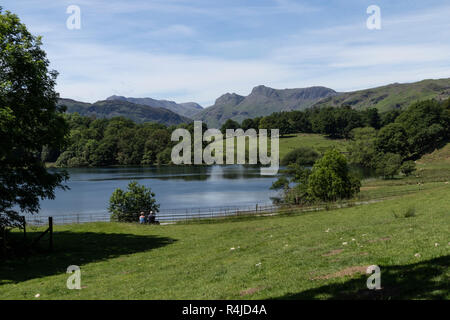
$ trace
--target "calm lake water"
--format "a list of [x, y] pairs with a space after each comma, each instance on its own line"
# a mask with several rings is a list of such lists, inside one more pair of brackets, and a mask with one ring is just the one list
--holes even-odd
[[184, 167], [180, 166], [107, 168], [80, 168], [68, 169], [70, 180], [66, 183], [71, 189], [66, 191], [56, 190], [56, 199], [41, 201], [41, 215], [103, 214], [107, 214], [107, 209], [110, 196], [116, 188], [126, 189], [128, 183], [132, 180], [136, 180], [141, 184], [151, 188], [161, 209], [183, 209], [228, 206], [240, 206], [253, 205], [257, 203], [271, 203], [270, 197], [275, 196], [276, 192], [269, 189], [276, 176], [261, 176], [259, 167], [237, 165], [227, 166]]

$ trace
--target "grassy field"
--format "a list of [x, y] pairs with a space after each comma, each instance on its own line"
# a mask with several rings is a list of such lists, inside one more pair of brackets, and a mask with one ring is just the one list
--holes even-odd
[[[300, 133], [296, 134], [292, 134], [279, 138], [279, 156], [280, 160], [289, 152], [297, 148], [302, 147], [311, 147], [321, 153], [325, 151], [330, 148], [335, 147], [339, 150], [345, 152], [347, 145], [347, 141], [343, 139], [332, 139], [320, 134], [311, 134]], [[248, 152], [249, 146], [248, 141], [246, 141], [246, 152]], [[235, 153], [237, 149], [236, 141], [234, 145]], [[226, 146], [227, 140], [226, 138], [225, 141], [224, 146]], [[268, 149], [270, 152], [270, 143]], [[213, 146], [215, 145], [213, 142]]]
[[323, 135], [317, 134], [305, 134], [301, 133], [299, 134], [295, 134], [280, 138], [280, 160], [289, 152], [297, 148], [302, 147], [310, 147], [315, 149], [319, 152], [322, 153], [330, 148], [335, 147], [340, 151], [345, 152], [347, 147], [347, 141], [343, 139], [331, 139]]
[[[286, 216], [262, 217], [241, 221], [198, 224], [155, 226], [143, 226], [135, 224], [99, 223], [59, 226], [55, 230], [55, 251], [52, 255], [44, 252], [29, 257], [10, 260], [0, 266], [0, 299], [318, 299], [349, 298], [372, 299], [449, 299], [450, 230], [450, 186], [444, 182], [427, 180], [427, 169], [418, 177], [366, 182], [364, 188], [378, 187], [392, 198], [381, 202], [350, 208]], [[366, 287], [366, 267], [374, 264], [380, 266], [382, 291], [369, 291]], [[82, 290], [68, 290], [66, 268], [73, 264], [82, 267]], [[398, 194], [409, 188], [416, 188], [399, 197], [386, 192], [394, 190]], [[29, 237], [36, 237], [39, 230], [29, 230]], [[414, 180], [423, 180], [421, 189]]]
[[[226, 221], [158, 226], [143, 226], [135, 224], [95, 223], [60, 226], [55, 227], [55, 250], [51, 255], [43, 250], [27, 258], [16, 258], [0, 264], [0, 299], [343, 299], [450, 299], [450, 184], [450, 145], [417, 161], [419, 169], [412, 177], [397, 177], [391, 180], [370, 179], [363, 182], [360, 199], [380, 199], [376, 203], [343, 209], [267, 217], [258, 217], [237, 221]], [[366, 268], [370, 265], [380, 265], [382, 290], [372, 291], [366, 288]], [[81, 266], [82, 290], [67, 290], [66, 285], [68, 265]], [[28, 229], [28, 238], [35, 238], [42, 229]], [[22, 234], [16, 231], [11, 234], [18, 241]]]

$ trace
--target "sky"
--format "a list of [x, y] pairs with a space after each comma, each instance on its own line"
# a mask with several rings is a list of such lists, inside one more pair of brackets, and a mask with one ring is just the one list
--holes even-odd
[[[279, 89], [307, 87], [321, 85], [340, 91], [351, 91], [399, 82], [407, 82], [450, 77], [450, 5], [449, 1], [379, 0], [311, 0], [305, 1], [281, 0], [104, 0], [1, 0], [0, 6], [18, 15], [32, 33], [43, 37], [43, 48], [47, 53], [51, 68], [58, 71], [57, 90], [61, 96], [91, 103], [115, 94], [130, 97], [148, 97], [184, 102], [194, 101], [205, 107], [212, 105], [216, 98], [227, 92], [248, 95], [254, 87], [260, 84]], [[380, 7], [381, 29], [368, 29], [366, 21], [373, 14], [366, 11], [371, 4]], [[66, 22], [71, 15], [66, 9], [73, 4], [80, 8], [80, 29], [69, 29]]]

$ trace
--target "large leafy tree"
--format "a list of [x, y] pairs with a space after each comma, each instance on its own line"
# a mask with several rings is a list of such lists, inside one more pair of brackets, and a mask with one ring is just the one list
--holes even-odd
[[408, 154], [408, 137], [406, 132], [403, 126], [396, 122], [388, 125], [382, 128], [378, 133], [377, 138], [375, 143], [378, 152], [383, 153], [388, 153], [399, 154], [403, 157], [406, 157]]
[[139, 184], [135, 181], [132, 181], [128, 184], [126, 192], [119, 188], [114, 191], [110, 198], [108, 211], [111, 213], [111, 219], [130, 222], [137, 221], [141, 212], [145, 212], [146, 214], [150, 211], [159, 212], [159, 204], [156, 203], [155, 196], [151, 189]]
[[48, 149], [56, 150], [62, 146], [68, 129], [57, 104], [58, 96], [54, 89], [57, 73], [48, 69], [49, 63], [44, 52], [41, 48], [41, 39], [30, 34], [25, 25], [21, 23], [17, 16], [0, 8], [0, 169], [0, 229], [18, 225], [20, 212], [37, 213], [39, 210], [39, 199], [54, 198], [54, 190], [58, 187], [64, 188], [63, 181], [68, 177], [62, 173], [49, 173], [40, 157], [44, 146]]
[[377, 132], [374, 128], [370, 127], [365, 127], [363, 128], [356, 128], [351, 131], [352, 140], [351, 140], [347, 149], [349, 153], [349, 159], [350, 163], [369, 168], [374, 168], [376, 165], [376, 161], [378, 153], [376, 149], [376, 142]]
[[426, 100], [413, 104], [395, 120], [396, 122], [403, 127], [407, 136], [407, 141], [413, 158], [419, 158], [422, 154], [433, 151], [436, 148], [440, 148], [448, 141], [450, 134], [450, 110], [447, 106], [448, 102], [444, 102], [440, 103], [435, 100]]
[[308, 193], [312, 198], [324, 201], [335, 201], [339, 199], [343, 199], [350, 198], [359, 192], [361, 183], [357, 178], [350, 174], [347, 162], [344, 156], [335, 149], [331, 149], [326, 152], [322, 158], [315, 162], [308, 180]]

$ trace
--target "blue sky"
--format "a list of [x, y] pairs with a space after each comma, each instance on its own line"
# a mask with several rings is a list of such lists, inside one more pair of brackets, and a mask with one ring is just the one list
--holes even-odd
[[[101, 100], [113, 94], [119, 95], [173, 100], [179, 102], [195, 101], [206, 107], [214, 103], [215, 98], [229, 91], [247, 96], [254, 86], [262, 84], [276, 88], [292, 88], [319, 85], [327, 86], [339, 91], [348, 91], [399, 82], [409, 82], [430, 78], [450, 78], [450, 3], [446, 1], [372, 1], [359, 0], [325, 1], [263, 0], [259, 1], [229, 0], [220, 1], [204, 0], [68, 0], [2, 0], [3, 9], [16, 13], [32, 32], [43, 36], [44, 47], [53, 68], [60, 72], [57, 89], [61, 96], [89, 102]], [[370, 30], [366, 28], [367, 7], [374, 4], [381, 8], [381, 30]], [[66, 29], [68, 5], [78, 5], [81, 10], [81, 30]]]

